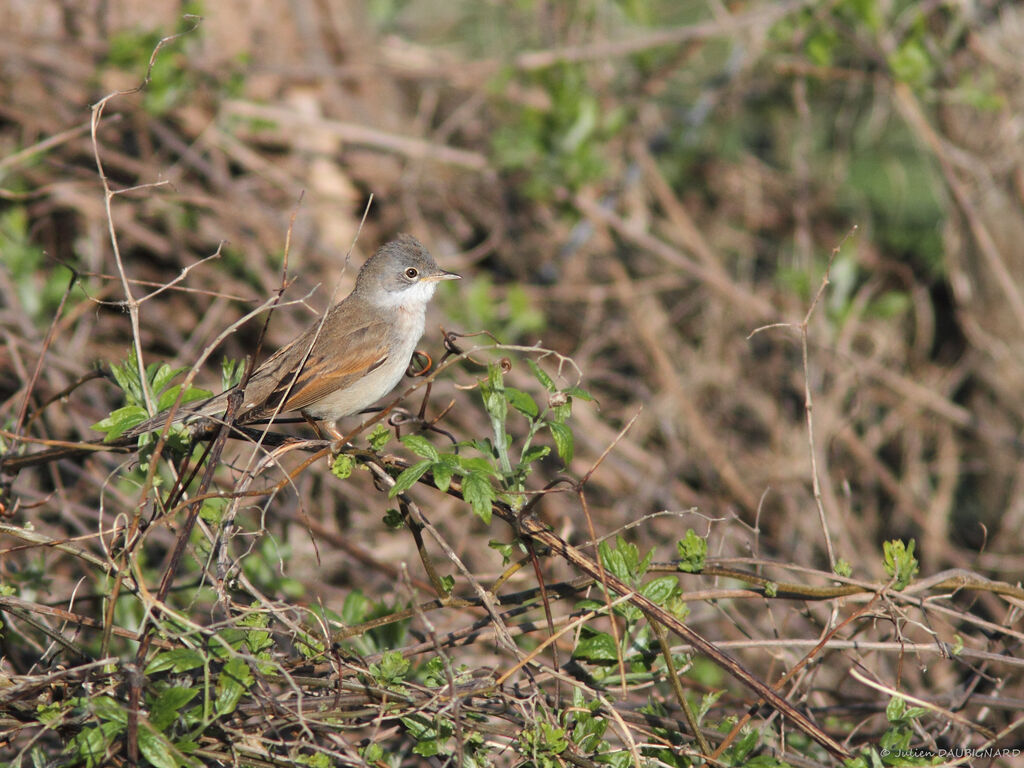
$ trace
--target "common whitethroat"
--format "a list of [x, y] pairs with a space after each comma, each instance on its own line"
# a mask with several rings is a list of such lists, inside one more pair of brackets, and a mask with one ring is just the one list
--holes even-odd
[[[335, 421], [364, 410], [393, 390], [407, 369], [424, 330], [426, 308], [440, 280], [460, 279], [460, 275], [440, 269], [426, 248], [412, 236], [402, 235], [379, 248], [361, 267], [353, 291], [294, 340], [277, 351], [255, 370], [243, 389], [242, 401], [232, 423], [243, 426], [289, 412], [298, 412], [313, 422], [321, 422], [334, 437], [338, 437]], [[227, 410], [228, 398], [240, 388], [236, 386], [202, 402], [182, 406], [175, 412], [172, 423], [192, 423], [204, 418], [219, 417]], [[168, 418], [165, 411], [134, 427], [128, 437], [163, 427]]]

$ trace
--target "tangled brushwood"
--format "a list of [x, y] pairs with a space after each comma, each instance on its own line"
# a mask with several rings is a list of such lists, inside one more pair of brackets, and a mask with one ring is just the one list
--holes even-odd
[[[586, 0], [577, 3], [369, 2], [307, 0], [170, 4], [38, 1], [0, 9], [0, 469], [0, 765], [9, 766], [700, 766], [1018, 765], [1022, 746], [1024, 427], [1024, 191], [1017, 116], [1024, 107], [1017, 51], [1024, 13], [1009, 3], [709, 2]], [[399, 232], [411, 232], [460, 280], [440, 283], [408, 375], [373, 410], [340, 419], [338, 441], [290, 413], [235, 421], [242, 397], [226, 397], [200, 420], [149, 419], [236, 386], [352, 288], [359, 265]]]

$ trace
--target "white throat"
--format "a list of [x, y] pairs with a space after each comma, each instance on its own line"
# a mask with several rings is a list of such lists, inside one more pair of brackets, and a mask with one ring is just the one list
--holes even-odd
[[429, 282], [421, 282], [398, 291], [383, 291], [374, 296], [373, 302], [377, 307], [392, 309], [398, 309], [406, 311], [425, 311], [426, 306], [434, 295], [437, 283], [433, 281]]

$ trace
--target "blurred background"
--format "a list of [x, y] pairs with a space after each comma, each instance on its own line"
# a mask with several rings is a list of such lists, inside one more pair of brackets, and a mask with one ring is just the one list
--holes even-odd
[[[688, 526], [708, 536], [712, 555], [768, 558], [829, 569], [814, 489], [805, 395], [813, 397], [813, 449], [823, 511], [837, 552], [862, 578], [882, 578], [881, 542], [915, 537], [924, 575], [959, 566], [1013, 582], [1024, 571], [1021, 425], [1024, 418], [1024, 64], [1024, 7], [1014, 2], [611, 0], [488, 2], [477, 0], [277, 0], [158, 4], [128, 0], [7, 0], [0, 8], [0, 419], [12, 429], [72, 271], [79, 276], [61, 311], [31, 398], [38, 406], [101, 364], [126, 359], [131, 339], [90, 132], [90, 107], [112, 92], [138, 87], [162, 38], [146, 87], [106, 101], [95, 143], [113, 191], [111, 221], [136, 298], [193, 267], [177, 285], [142, 304], [139, 325], [147, 359], [189, 366], [220, 331], [280, 288], [289, 233], [286, 298], [307, 300], [274, 313], [265, 348], [285, 343], [348, 286], [365, 257], [396, 232], [411, 232], [463, 280], [438, 294], [421, 347], [438, 356], [440, 329], [491, 332], [505, 344], [542, 345], [573, 358], [595, 403], [575, 403], [573, 475], [581, 476], [615, 443], [587, 486], [589, 508], [602, 535], [653, 514], [628, 534], [646, 548], [678, 538]], [[116, 507], [123, 488], [105, 485], [120, 457], [101, 456], [23, 472], [14, 487], [37, 524], [83, 534], [96, 529], [97, 497]], [[379, 525], [386, 504], [367, 482], [340, 483], [321, 471], [304, 474], [275, 514], [303, 513], [337, 533], [360, 529], [359, 542], [383, 560], [408, 557], [409, 543]], [[318, 560], [302, 525], [273, 537], [289, 553], [291, 590], [330, 597], [367, 575], [349, 554], [322, 547]], [[99, 377], [46, 408], [24, 431], [37, 439], [96, 440], [89, 427], [120, 404], [118, 389]], [[485, 528], [463, 505], [425, 493], [440, 526], [474, 567], [499, 571]], [[487, 425], [472, 386], [483, 373], [467, 364], [436, 385], [434, 412], [454, 398], [445, 426], [462, 439]], [[587, 536], [577, 499], [567, 494], [544, 499], [542, 515], [571, 540]], [[244, 357], [260, 331], [260, 318], [225, 341], [198, 383], [219, 390], [219, 357]], [[532, 376], [514, 359], [511, 381], [529, 389]], [[535, 488], [562, 469], [552, 454]], [[805, 370], [799, 325], [808, 318]]]

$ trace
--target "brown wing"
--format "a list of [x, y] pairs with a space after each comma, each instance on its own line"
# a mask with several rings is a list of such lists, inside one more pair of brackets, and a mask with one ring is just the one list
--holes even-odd
[[[318, 324], [272, 356], [257, 370], [246, 388], [244, 406], [248, 406], [243, 417], [246, 422], [264, 418], [274, 413], [301, 410], [330, 394], [349, 385], [385, 363], [387, 354], [385, 323], [381, 321], [366, 322], [367, 313], [356, 311], [357, 307], [342, 304], [330, 313], [321, 330]], [[295, 371], [302, 365], [296, 377]], [[362, 314], [362, 321], [356, 320]]]

